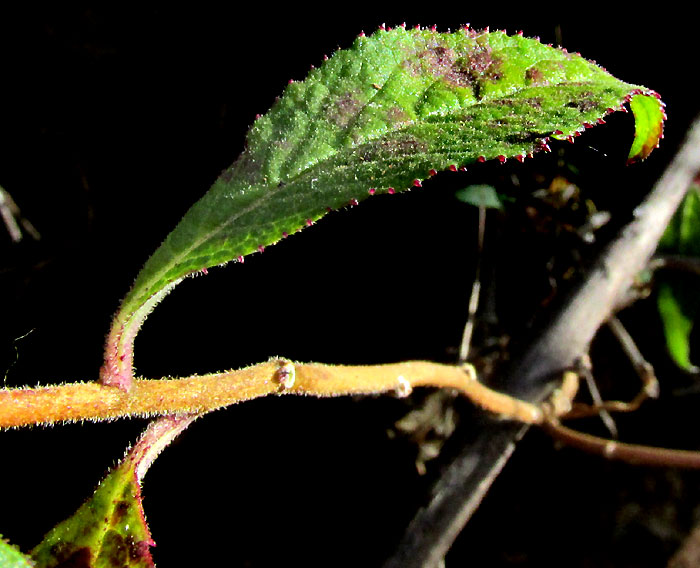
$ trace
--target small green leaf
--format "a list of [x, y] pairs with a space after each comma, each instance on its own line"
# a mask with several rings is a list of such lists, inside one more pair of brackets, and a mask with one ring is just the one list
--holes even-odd
[[14, 546], [5, 541], [0, 534], [0, 568], [32, 568], [34, 565], [28, 557], [24, 555]]
[[492, 208], [502, 210], [503, 206], [496, 190], [493, 186], [487, 185], [472, 185], [465, 188], [458, 190], [455, 195], [461, 201], [477, 207]]
[[151, 423], [141, 438], [119, 465], [110, 472], [100, 484], [93, 495], [73, 516], [55, 526], [31, 552], [37, 568], [53, 568], [75, 566], [83, 568], [153, 568], [154, 564], [149, 550], [154, 544], [145, 520], [141, 499], [140, 481], [157, 454], [176, 436], [194, 420], [194, 416], [166, 416]]
[[663, 126], [665, 118], [664, 106], [660, 99], [643, 94], [633, 96], [629, 104], [635, 117], [635, 137], [628, 156], [628, 163], [643, 160], [658, 146], [660, 140], [663, 136]]
[[693, 328], [694, 320], [697, 315], [697, 309], [690, 318], [684, 313], [682, 301], [675, 296], [673, 287], [668, 284], [661, 284], [659, 287], [657, 301], [660, 314], [662, 319], [667, 346], [669, 353], [678, 366], [689, 372], [697, 372], [698, 368], [690, 361], [690, 336]]
[[[668, 350], [677, 365], [687, 371], [696, 373], [700, 370], [691, 362], [691, 334], [695, 323], [700, 316], [700, 278], [690, 273], [669, 273], [665, 271], [658, 275], [659, 285], [657, 302], [660, 315], [663, 323]], [[660, 242], [658, 253], [666, 254], [700, 258], [700, 188], [694, 186], [688, 192], [666, 230]]]
[[675, 254], [693, 257], [700, 257], [700, 186], [693, 186], [688, 191], [662, 237], [659, 244], [659, 252], [666, 254]]
[[434, 173], [487, 160], [524, 159], [541, 150], [548, 151], [550, 138], [571, 140], [634, 97], [635, 118], [640, 121], [631, 158], [645, 157], [656, 143], [654, 132], [660, 133], [660, 115], [652, 110], [659, 103], [654, 92], [620, 81], [584, 57], [518, 35], [462, 29], [453, 33], [399, 28], [357, 38], [351, 48], [337, 52], [301, 82], [291, 82], [270, 111], [255, 121], [248, 134], [245, 152], [214, 183], [209, 192], [192, 207], [142, 269], [114, 319], [107, 343], [100, 381], [128, 389], [132, 380], [133, 340], [148, 313], [183, 277], [250, 255], [314, 223], [330, 211], [352, 205], [375, 194], [391, 194], [419, 186]]

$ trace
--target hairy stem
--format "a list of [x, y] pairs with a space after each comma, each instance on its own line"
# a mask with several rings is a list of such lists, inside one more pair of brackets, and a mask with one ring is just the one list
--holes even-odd
[[542, 422], [542, 411], [537, 407], [491, 390], [479, 383], [470, 367], [459, 367], [419, 361], [373, 366], [337, 366], [317, 364], [294, 364], [284, 360], [275, 360], [234, 371], [176, 379], [150, 380], [145, 379], [135, 380], [129, 392], [92, 382], [43, 387], [0, 390], [0, 428], [83, 420], [108, 420], [122, 417], [159, 415], [180, 413], [200, 414], [243, 401], [271, 394], [302, 394], [322, 397], [352, 394], [366, 394], [393, 391], [405, 397], [413, 387], [422, 386], [457, 388], [476, 403], [493, 412], [530, 423]]

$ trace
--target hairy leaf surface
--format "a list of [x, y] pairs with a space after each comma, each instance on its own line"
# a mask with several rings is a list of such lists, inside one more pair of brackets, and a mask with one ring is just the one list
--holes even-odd
[[15, 547], [4, 540], [0, 534], [0, 567], [5, 568], [32, 568], [33, 565], [30, 560]]
[[195, 204], [144, 266], [116, 316], [108, 341], [101, 381], [127, 388], [131, 380], [132, 343], [142, 321], [158, 301], [185, 276], [252, 254], [315, 222], [329, 211], [358, 203], [371, 195], [403, 191], [421, 185], [422, 181], [441, 170], [455, 170], [478, 161], [521, 159], [548, 148], [549, 137], [571, 140], [631, 99], [646, 101], [631, 105], [638, 124], [630, 160], [646, 157], [661, 136], [662, 105], [654, 93], [639, 86], [624, 83], [583, 57], [518, 35], [462, 29], [450, 34], [432, 30], [396, 28], [357, 38], [350, 49], [338, 51], [301, 82], [291, 82], [270, 111], [255, 121], [248, 134], [246, 148], [240, 158], [217, 179], [207, 194]]
[[[700, 316], [700, 276], [686, 272], [665, 272], [659, 275], [659, 289], [657, 299], [659, 311], [663, 322], [668, 350], [675, 362], [682, 368], [692, 373], [700, 370], [691, 362], [691, 335], [695, 323]], [[700, 259], [700, 187], [694, 186], [689, 191], [668, 227], [660, 243], [659, 252], [666, 254], [685, 256]]]

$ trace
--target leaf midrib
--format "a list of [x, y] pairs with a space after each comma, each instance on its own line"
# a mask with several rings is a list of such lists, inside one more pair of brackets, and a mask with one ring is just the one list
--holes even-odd
[[[243, 216], [255, 210], [282, 191], [289, 185], [294, 183], [324, 163], [334, 159], [343, 152], [375, 141], [389, 134], [398, 134], [424, 122], [425, 119], [402, 123], [400, 128], [393, 130], [385, 130], [374, 136], [370, 136], [361, 143], [350, 147], [344, 147], [312, 163], [303, 170], [276, 186], [269, 186], [267, 191], [245, 208], [240, 210], [196, 240], [179, 254], [173, 257], [169, 263], [146, 282], [145, 288], [149, 290], [159, 283], [170, 270], [195, 250], [234, 223]], [[531, 89], [531, 86], [512, 89], [509, 93], [499, 94], [499, 98], [492, 98], [469, 105], [468, 109], [490, 104], [495, 100], [504, 96], [514, 96], [523, 91]], [[130, 313], [129, 318], [155, 294], [150, 292]], [[382, 90], [378, 90], [376, 94], [362, 107], [353, 120], [353, 125], [357, 121], [362, 112]], [[556, 88], [573, 82], [569, 81], [562, 81], [547, 85], [545, 89]], [[601, 83], [592, 81], [574, 82], [582, 85], [595, 85]], [[424, 93], [441, 79], [437, 79], [422, 91]], [[400, 63], [396, 63], [394, 69], [385, 82], [395, 73]], [[442, 115], [432, 115], [436, 117], [449, 117], [455, 113], [447, 113]], [[264, 189], [266, 184], [256, 182], [257, 188]], [[450, 121], [446, 120], [442, 124], [450, 124]], [[431, 121], [434, 125], [438, 121]], [[143, 299], [143, 294], [138, 297]], [[183, 274], [179, 279], [187, 275]], [[615, 80], [612, 76], [608, 78]], [[347, 136], [343, 139], [348, 140]]]

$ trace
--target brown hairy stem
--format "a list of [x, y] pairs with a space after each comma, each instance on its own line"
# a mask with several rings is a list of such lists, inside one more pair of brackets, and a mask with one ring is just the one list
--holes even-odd
[[0, 390], [0, 428], [85, 420], [99, 421], [125, 417], [188, 413], [200, 414], [243, 401], [271, 394], [301, 394], [321, 397], [394, 391], [403, 396], [407, 395], [413, 387], [422, 386], [456, 388], [477, 404], [493, 412], [529, 423], [542, 422], [542, 413], [538, 407], [491, 390], [478, 382], [470, 366], [462, 367], [419, 361], [370, 366], [338, 366], [318, 364], [294, 364], [283, 359], [275, 359], [240, 370], [178, 379], [136, 380], [129, 392], [94, 382], [41, 387]]

